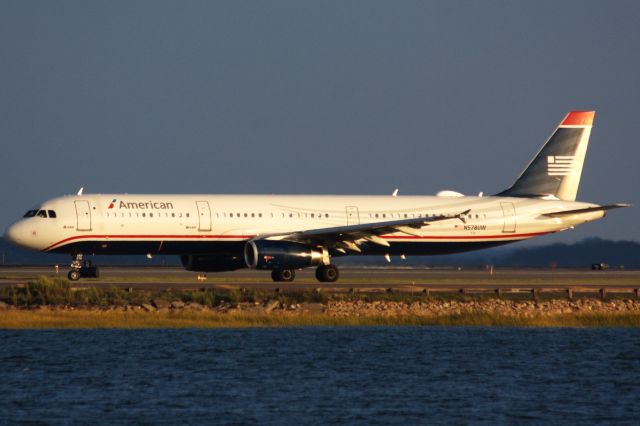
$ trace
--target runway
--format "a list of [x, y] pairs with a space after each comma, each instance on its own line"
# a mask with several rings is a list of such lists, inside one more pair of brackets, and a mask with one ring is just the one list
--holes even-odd
[[[542, 291], [564, 291], [568, 289], [593, 292], [602, 289], [609, 291], [632, 292], [640, 288], [640, 270], [615, 270], [595, 271], [584, 269], [496, 269], [492, 271], [481, 269], [374, 268], [341, 268], [340, 279], [334, 283], [321, 283], [315, 280], [313, 269], [297, 271], [296, 281], [290, 283], [272, 282], [268, 271], [242, 270], [230, 272], [208, 274], [205, 280], [198, 279], [198, 273], [187, 271], [177, 267], [101, 267], [99, 279], [82, 279], [71, 284], [75, 287], [106, 287], [113, 286], [143, 290], [161, 290], [170, 288], [178, 290], [209, 288], [257, 288], [267, 290], [308, 290], [319, 289], [331, 291], [407, 291], [480, 292], [501, 290], [517, 292], [538, 289]], [[53, 267], [0, 267], [0, 287], [24, 284], [41, 276], [65, 278], [68, 268], [62, 268], [56, 273]]]

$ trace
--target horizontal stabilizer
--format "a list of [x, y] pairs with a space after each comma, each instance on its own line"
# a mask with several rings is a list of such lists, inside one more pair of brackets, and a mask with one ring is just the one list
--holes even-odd
[[542, 216], [551, 217], [561, 217], [575, 215], [584, 213], [588, 213], [600, 211], [606, 211], [618, 208], [630, 207], [630, 204], [613, 204], [609, 205], [594, 207], [579, 209], [564, 211], [543, 214]]

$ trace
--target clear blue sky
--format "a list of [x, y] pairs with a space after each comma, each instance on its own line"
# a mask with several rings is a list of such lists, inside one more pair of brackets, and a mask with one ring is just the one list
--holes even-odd
[[[510, 185], [566, 112], [571, 109], [598, 110], [578, 199], [602, 203], [629, 202], [639, 206], [640, 64], [640, 3], [632, 1], [437, 1], [229, 1], [223, 2], [199, 1], [0, 1], [0, 195], [3, 201], [0, 218], [2, 229], [39, 201], [85, 188], [87, 192], [284, 193], [388, 194], [399, 186], [401, 194], [433, 194], [444, 188], [471, 194], [496, 192]], [[605, 220], [537, 242], [573, 241], [590, 236], [640, 240], [637, 208], [613, 212]]]

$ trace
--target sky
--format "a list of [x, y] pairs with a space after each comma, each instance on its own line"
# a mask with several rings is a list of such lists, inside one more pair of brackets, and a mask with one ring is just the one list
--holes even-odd
[[[568, 110], [596, 109], [597, 113], [577, 199], [599, 203], [627, 202], [640, 207], [639, 183], [640, 133], [640, 3], [633, 1], [268, 1], [0, 1], [0, 198], [0, 230], [6, 227], [29, 208], [48, 198], [77, 192], [80, 187], [91, 193], [166, 193], [389, 194], [397, 187], [400, 195], [430, 195], [447, 188], [467, 194], [494, 194], [511, 185]], [[568, 242], [594, 237], [640, 241], [638, 207], [611, 212], [605, 219], [553, 236], [537, 239], [537, 243]]]

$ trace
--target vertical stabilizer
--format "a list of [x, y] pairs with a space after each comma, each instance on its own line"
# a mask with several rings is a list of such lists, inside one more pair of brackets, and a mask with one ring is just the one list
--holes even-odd
[[584, 161], [595, 114], [595, 111], [571, 111], [563, 120], [538, 153], [512, 186], [498, 195], [516, 197], [543, 197], [556, 198], [562, 200], [575, 201]]

